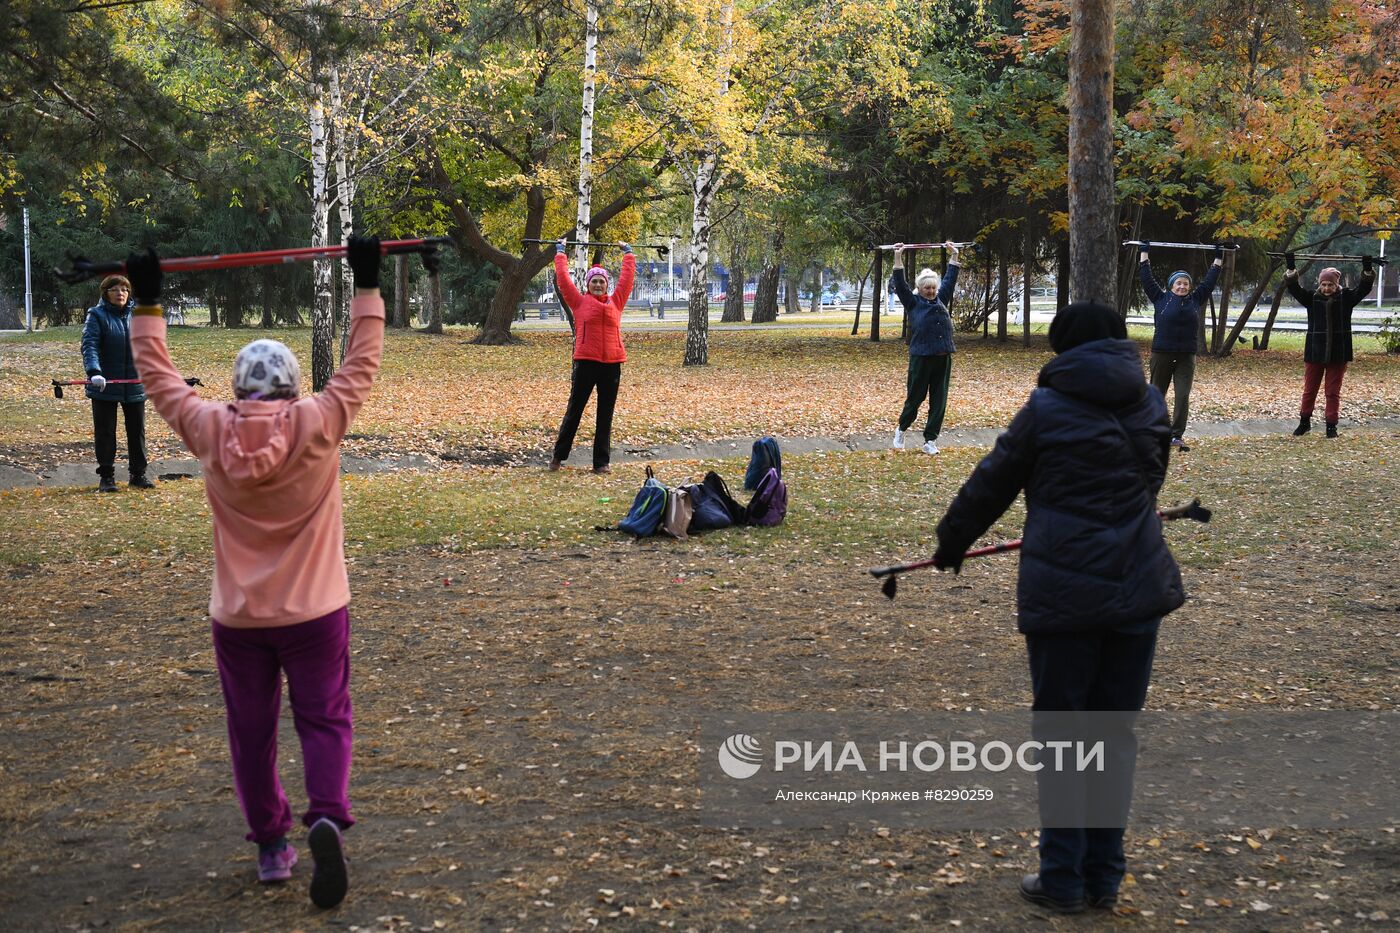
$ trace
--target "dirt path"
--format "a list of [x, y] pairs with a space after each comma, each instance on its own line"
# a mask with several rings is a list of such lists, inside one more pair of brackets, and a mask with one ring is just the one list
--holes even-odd
[[[1198, 926], [1237, 930], [1389, 928], [1400, 915], [1400, 842], [1389, 832], [1293, 832], [1255, 827], [1158, 835], [1148, 826], [1130, 829], [1130, 884], [1119, 915], [1050, 919], [1014, 899], [1015, 878], [1033, 865], [1031, 826], [978, 834], [830, 830], [718, 829], [706, 826], [697, 781], [699, 725], [711, 714], [740, 711], [913, 711], [1022, 708], [1030, 698], [1022, 645], [1013, 632], [1011, 563], [973, 565], [960, 577], [912, 576], [890, 604], [858, 569], [810, 555], [775, 568], [708, 546], [703, 554], [610, 539], [588, 549], [470, 554], [407, 551], [356, 563], [351, 572], [357, 748], [352, 790], [361, 824], [350, 833], [353, 891], [342, 909], [320, 916], [305, 901], [305, 869], [285, 888], [260, 888], [231, 789], [220, 699], [205, 619], [208, 567], [95, 562], [11, 574], [3, 581], [14, 609], [0, 625], [0, 831], [0, 929], [581, 929], [631, 921], [693, 929], [858, 929], [936, 924], [995, 930]], [[1395, 708], [1399, 673], [1400, 593], [1390, 553], [1359, 561], [1297, 545], [1262, 563], [1186, 574], [1194, 599], [1165, 626], [1149, 706], [1160, 708]], [[283, 772], [295, 807], [301, 795], [291, 721], [283, 731]]]

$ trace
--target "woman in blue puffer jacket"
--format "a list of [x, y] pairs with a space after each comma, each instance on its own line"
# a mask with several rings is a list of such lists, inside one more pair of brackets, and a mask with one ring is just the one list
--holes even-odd
[[[1039, 872], [1022, 879], [1020, 894], [1031, 902], [1065, 913], [1113, 906], [1126, 869], [1123, 840], [1137, 750], [1132, 721], [1145, 701], [1161, 618], [1184, 603], [1182, 576], [1163, 538], [1156, 502], [1166, 474], [1171, 437], [1164, 398], [1145, 383], [1138, 351], [1116, 310], [1101, 303], [1073, 303], [1055, 317], [1048, 336], [1057, 356], [1040, 371], [1037, 388], [958, 493], [937, 528], [936, 566], [958, 572], [965, 552], [1024, 491], [1026, 510], [1017, 594], [1017, 624], [1026, 641], [1031, 670], [1034, 733], [1038, 741], [1058, 740], [1066, 723], [1091, 721], [1108, 748], [1102, 777], [1038, 771], [1041, 817]], [[1070, 711], [1070, 717], [1045, 715], [1052, 711]]]
[[1184, 435], [1189, 415], [1189, 400], [1193, 380], [1202, 308], [1213, 291], [1222, 267], [1223, 249], [1216, 246], [1214, 260], [1201, 285], [1193, 290], [1191, 277], [1185, 270], [1171, 273], [1165, 291], [1153, 277], [1149, 260], [1149, 243], [1143, 242], [1140, 253], [1140, 279], [1145, 293], [1154, 306], [1154, 333], [1149, 361], [1149, 378], [1153, 386], [1165, 396], [1168, 387], [1174, 385], [1175, 391], [1171, 445], [1185, 450]]
[[92, 403], [95, 451], [98, 464], [99, 492], [118, 492], [114, 477], [117, 412], [121, 409], [126, 430], [130, 486], [138, 488], [151, 488], [155, 485], [146, 475], [148, 464], [145, 447], [144, 427], [145, 391], [141, 384], [108, 384], [109, 380], [139, 379], [132, 352], [130, 338], [131, 286], [125, 276], [114, 275], [103, 278], [99, 303], [88, 310], [81, 342], [84, 367], [89, 379], [86, 394]]
[[925, 426], [923, 452], [937, 455], [936, 439], [940, 433], [946, 410], [954, 348], [952, 319], [947, 306], [952, 297], [959, 268], [957, 247], [950, 241], [942, 245], [949, 253], [949, 266], [940, 284], [939, 275], [931, 269], [922, 269], [914, 282], [917, 292], [911, 290], [906, 280], [903, 265], [903, 244], [895, 244], [892, 287], [904, 307], [909, 323], [910, 343], [906, 398], [891, 447], [903, 450], [905, 433], [913, 423], [925, 398], [928, 402], [928, 420]]

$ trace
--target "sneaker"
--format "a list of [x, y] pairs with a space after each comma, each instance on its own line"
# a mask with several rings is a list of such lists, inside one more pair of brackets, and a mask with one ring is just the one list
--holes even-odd
[[1183, 438], [1179, 437], [1172, 437], [1170, 445], [1173, 449], [1183, 451], [1188, 451], [1191, 449], [1185, 443]]
[[156, 485], [154, 481], [142, 474], [130, 477], [129, 485], [134, 488], [147, 489], [153, 489]]
[[292, 867], [297, 863], [297, 855], [295, 849], [283, 838], [272, 843], [259, 846], [258, 875], [260, 883], [280, 883], [290, 879]]
[[1294, 436], [1302, 436], [1310, 432], [1311, 426], [1311, 420], [1309, 415], [1301, 415], [1299, 425], [1292, 432]]
[[311, 828], [307, 839], [315, 863], [309, 892], [312, 901], [318, 908], [331, 909], [343, 901], [348, 889], [348, 866], [343, 852], [341, 832], [337, 825], [329, 819], [322, 817]]
[[901, 429], [897, 429], [891, 444], [892, 449], [905, 449], [905, 444], [904, 440], [905, 436], [905, 431]]
[[1072, 914], [1083, 912], [1085, 906], [1083, 897], [1073, 900], [1063, 900], [1053, 897], [1044, 891], [1038, 874], [1025, 875], [1019, 884], [1019, 894], [1025, 900], [1038, 906], [1046, 908], [1057, 913]]
[[934, 441], [930, 440], [923, 445], [922, 450], [925, 454], [935, 455], [939, 453], [939, 449]]
[[105, 493], [117, 493], [119, 490], [112, 476], [100, 476], [98, 491]]
[[1338, 436], [1337, 427], [1337, 422], [1327, 422], [1326, 427], [1325, 436], [1329, 438], [1334, 438]]
[[551, 472], [561, 470], [562, 463], [558, 458], [552, 458], [547, 469]]
[[603, 475], [610, 474], [611, 472], [610, 466], [606, 465], [602, 465], [600, 466], [595, 466], [592, 471], [593, 473]]

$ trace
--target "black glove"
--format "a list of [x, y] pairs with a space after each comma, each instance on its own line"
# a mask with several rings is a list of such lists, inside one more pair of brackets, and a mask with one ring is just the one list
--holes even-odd
[[1291, 251], [1287, 251], [1284, 255], [1287, 271], [1296, 271], [1295, 258], [1295, 254]]
[[422, 253], [422, 258], [423, 266], [430, 276], [438, 276], [441, 266], [441, 258], [436, 248], [430, 250]]
[[362, 237], [352, 236], [348, 241], [346, 254], [353, 273], [353, 281], [355, 289], [378, 289], [380, 268], [382, 260], [382, 253], [378, 236]]
[[1222, 245], [1215, 245], [1213, 252], [1214, 259], [1219, 260], [1223, 260], [1224, 248]]
[[132, 291], [138, 305], [147, 306], [156, 306], [159, 302], [163, 277], [158, 257], [153, 249], [149, 248], [145, 253], [131, 253], [126, 260], [126, 275], [132, 284]]
[[1141, 252], [1150, 252], [1151, 242], [1145, 240], [1141, 242], [1140, 249]]
[[1363, 273], [1370, 273], [1372, 270], [1372, 258], [1368, 255], [1362, 255], [1362, 269]]
[[935, 567], [940, 571], [951, 570], [955, 575], [959, 574], [964, 558], [964, 549], [952, 549], [941, 543], [940, 544], [933, 557]]

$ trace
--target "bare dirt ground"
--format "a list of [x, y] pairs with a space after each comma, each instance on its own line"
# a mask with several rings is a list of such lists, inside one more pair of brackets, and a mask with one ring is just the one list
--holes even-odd
[[[348, 833], [352, 892], [340, 909], [320, 914], [306, 900], [307, 861], [288, 886], [260, 887], [231, 786], [218, 684], [206, 626], [207, 562], [81, 561], [5, 572], [6, 614], [0, 628], [0, 927], [7, 930], [586, 929], [621, 924], [697, 929], [776, 928], [1154, 929], [1183, 926], [1246, 931], [1393, 928], [1400, 915], [1400, 842], [1393, 831], [1292, 831], [1261, 826], [1163, 835], [1144, 825], [1129, 829], [1129, 880], [1118, 912], [1053, 918], [1015, 898], [1015, 879], [1034, 867], [1034, 826], [977, 834], [834, 827], [827, 830], [716, 829], [705, 824], [697, 776], [700, 726], [709, 716], [740, 711], [912, 711], [1025, 708], [1030, 696], [1023, 645], [1014, 632], [1014, 556], [970, 564], [962, 576], [914, 575], [890, 604], [860, 568], [809, 553], [777, 566], [707, 547], [703, 553], [604, 538], [588, 547], [468, 554], [409, 549], [358, 561], [351, 566], [356, 759], [351, 791], [360, 824]], [[1294, 543], [1267, 560], [1186, 572], [1192, 599], [1163, 626], [1149, 708], [1395, 708], [1400, 671], [1400, 593], [1392, 549], [1362, 559]], [[289, 716], [282, 734], [283, 776], [295, 809], [301, 797], [299, 754]]]

